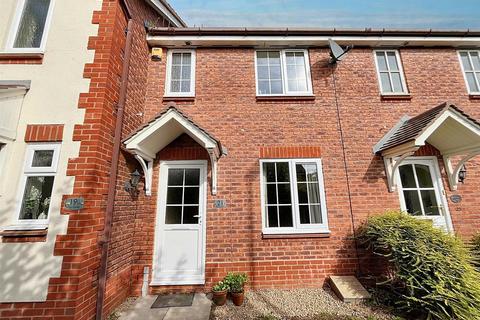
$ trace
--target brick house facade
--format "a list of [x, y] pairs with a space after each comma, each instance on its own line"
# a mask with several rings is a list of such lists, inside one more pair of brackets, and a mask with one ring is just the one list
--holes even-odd
[[[68, 226], [55, 236], [53, 256], [62, 257], [59, 274], [49, 276], [45, 300], [0, 301], [1, 318], [93, 319], [109, 313], [129, 296], [174, 291], [206, 291], [229, 271], [248, 272], [252, 288], [320, 287], [329, 275], [364, 275], [370, 266], [363, 264], [354, 239], [355, 231], [368, 216], [390, 209], [415, 211], [466, 239], [479, 230], [478, 196], [480, 167], [474, 157], [480, 146], [480, 125], [473, 119], [480, 119], [478, 91], [468, 79], [477, 69], [464, 66], [458, 48], [468, 48], [468, 60], [474, 65], [476, 48], [480, 45], [480, 34], [448, 32], [220, 29], [186, 28], [165, 1], [159, 1], [161, 10], [140, 0], [129, 1], [103, 0], [99, 9], [92, 12], [92, 23], [98, 25], [98, 35], [88, 37], [88, 49], [94, 51], [93, 61], [84, 64], [83, 78], [89, 79], [88, 91], [79, 93], [78, 108], [85, 110], [83, 123], [29, 122], [18, 134], [23, 142], [78, 143], [78, 155], [69, 159], [66, 175], [74, 180], [71, 192], [61, 193], [60, 213], [68, 217]], [[467, 163], [468, 174], [464, 184], [452, 185], [452, 172], [443, 165], [447, 150], [460, 149], [472, 157]], [[45, 230], [3, 230], [2, 243], [27, 246], [52, 236], [52, 221]], [[421, 132], [432, 131], [425, 141], [416, 136], [374, 153], [374, 146], [402, 136], [415, 119], [423, 125]], [[49, 52], [44, 55], [0, 55], [0, 63], [43, 64]], [[339, 63], [330, 63], [329, 37], [344, 45], [355, 45]], [[63, 206], [64, 200], [74, 197], [84, 199], [84, 209], [69, 212]], [[133, 171], [143, 174], [138, 186], [128, 188]], [[454, 153], [453, 168], [464, 158]], [[391, 168], [402, 177], [386, 178]], [[445, 105], [432, 115], [431, 109], [447, 101]], [[461, 202], [452, 202], [451, 195], [461, 195]], [[123, 119], [116, 118], [123, 107]], [[154, 26], [146, 29], [144, 21]]]

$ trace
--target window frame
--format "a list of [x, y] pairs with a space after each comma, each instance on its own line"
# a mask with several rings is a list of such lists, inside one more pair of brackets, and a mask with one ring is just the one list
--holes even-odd
[[40, 47], [36, 48], [15, 48], [14, 45], [15, 41], [18, 31], [25, 6], [27, 0], [19, 0], [16, 7], [14, 17], [11, 24], [7, 39], [5, 51], [7, 52], [18, 53], [44, 53], [49, 32], [52, 18], [53, 14], [53, 9], [55, 4], [55, 0], [50, 0], [50, 3], [41, 40]]
[[[167, 53], [166, 74], [165, 92], [164, 97], [195, 97], [195, 83], [196, 75], [195, 77], [196, 67], [196, 49], [169, 49]], [[171, 75], [172, 67], [173, 53], [191, 53], [191, 66], [190, 91], [188, 92], [171, 92]]]
[[[262, 233], [266, 235], [293, 234], [309, 234], [316, 233], [329, 234], [330, 232], [328, 225], [328, 215], [326, 201], [322, 163], [322, 159], [318, 158], [298, 158], [292, 159], [281, 158], [277, 159], [260, 159], [260, 192], [261, 204], [262, 226]], [[266, 214], [266, 194], [265, 190], [266, 182], [264, 178], [263, 163], [274, 163], [276, 162], [288, 162], [289, 166], [290, 187], [292, 204], [292, 213], [293, 227], [274, 227], [276, 228], [267, 227]], [[296, 174], [295, 165], [301, 163], [316, 163], [318, 174], [318, 182], [322, 223], [320, 224], [300, 224], [300, 219], [298, 195], [298, 187]]]
[[[27, 228], [32, 227], [47, 227], [50, 219], [51, 206], [50, 204], [46, 219], [20, 219], [20, 216], [25, 189], [28, 177], [41, 176], [51, 176], [56, 177], [58, 170], [58, 166], [61, 143], [29, 143], [26, 148], [24, 165], [17, 195], [17, 205], [15, 225]], [[34, 152], [38, 150], [53, 150], [52, 165], [48, 167], [31, 167]], [[55, 179], [54, 179], [51, 198], [53, 196], [55, 188]]]
[[[377, 78], [380, 90], [381, 95], [385, 96], [392, 95], [409, 95], [409, 91], [407, 85], [404, 71], [402, 62], [400, 56], [399, 50], [395, 49], [377, 49], [373, 51], [374, 53], [374, 60], [376, 68]], [[380, 74], [381, 74], [378, 63], [377, 54], [382, 52], [386, 54], [386, 53], [390, 52], [394, 52], [399, 67], [399, 71], [403, 88], [403, 92], [385, 92], [382, 83]], [[393, 88], [393, 83], [391, 77], [392, 72], [389, 66], [388, 59], [385, 59], [389, 69], [388, 72], [390, 81], [392, 84], [392, 90]]]
[[[471, 52], [477, 52], [480, 57], [480, 50], [475, 50], [471, 49], [473, 50], [457, 50], [458, 60], [459, 58], [459, 63], [461, 67], [462, 73], [464, 79], [468, 94], [476, 95], [480, 95], [480, 78], [477, 78], [476, 72], [480, 72], [480, 70], [478, 70], [478, 71], [474, 69], [474, 64], [472, 63], [472, 59], [470, 55]], [[466, 76], [466, 71], [461, 58], [461, 53], [467, 53], [468, 57], [473, 69], [474, 78], [476, 82], [478, 89], [478, 91], [472, 91], [470, 88], [467, 77]]]
[[[7, 156], [7, 150], [9, 146], [8, 143], [0, 138], [0, 174], [2, 171], [3, 173], [6, 166]], [[2, 196], [4, 189], [5, 179], [2, 179], [2, 176], [0, 176], [0, 197]]]
[[[256, 96], [264, 97], [273, 96], [313, 96], [313, 89], [311, 77], [310, 63], [309, 58], [309, 53], [308, 49], [267, 49], [260, 49], [254, 50], [254, 59]], [[280, 54], [280, 63], [282, 79], [282, 87], [283, 93], [267, 94], [260, 94], [259, 90], [258, 77], [257, 52], [268, 52], [271, 51], [278, 51]], [[286, 57], [286, 53], [290, 52], [300, 52], [304, 53], [305, 63], [305, 67], [307, 86], [307, 91], [288, 91], [287, 78]]]

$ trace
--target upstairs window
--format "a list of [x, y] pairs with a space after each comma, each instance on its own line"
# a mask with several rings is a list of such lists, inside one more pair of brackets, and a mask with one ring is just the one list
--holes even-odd
[[60, 146], [60, 144], [32, 144], [27, 147], [26, 159], [22, 183], [21, 195], [22, 195], [18, 221], [23, 224], [42, 223], [46, 223], [49, 213], [50, 204], [55, 177], [57, 170]]
[[264, 228], [264, 233], [269, 234], [298, 233], [322, 233], [329, 232], [328, 228], [322, 172], [321, 161], [317, 159], [302, 159], [292, 160], [261, 160], [262, 200], [263, 204]]
[[480, 57], [478, 51], [460, 51], [459, 54], [464, 75], [464, 76], [469, 93], [474, 94], [480, 94]]
[[401, 63], [399, 56], [398, 51], [394, 50], [384, 50], [380, 51], [378, 49], [375, 53], [375, 58], [378, 76], [381, 92], [381, 94], [387, 95], [398, 94], [406, 94], [408, 93], [402, 68]]
[[166, 96], [189, 96], [193, 97], [195, 94], [195, 50], [171, 50], [168, 52], [167, 63]]
[[311, 95], [312, 93], [308, 55], [307, 50], [271, 50], [265, 51], [256, 51], [256, 67], [257, 95], [261, 96], [276, 95]]
[[9, 49], [43, 49], [45, 40], [45, 36], [48, 25], [48, 21], [50, 17], [52, 4], [53, 0], [20, 0], [17, 8], [17, 13], [15, 17], [11, 35], [9, 41]]

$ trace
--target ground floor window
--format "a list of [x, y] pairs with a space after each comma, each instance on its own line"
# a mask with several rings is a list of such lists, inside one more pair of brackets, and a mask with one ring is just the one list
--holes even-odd
[[18, 220], [21, 223], [45, 223], [48, 218], [50, 203], [55, 177], [57, 170], [60, 144], [28, 144], [27, 149], [24, 170], [21, 182], [21, 199]]
[[277, 159], [273, 160], [261, 160], [262, 207], [263, 215], [263, 225], [264, 233], [305, 233], [328, 232], [327, 213], [326, 209], [321, 160], [317, 159]]

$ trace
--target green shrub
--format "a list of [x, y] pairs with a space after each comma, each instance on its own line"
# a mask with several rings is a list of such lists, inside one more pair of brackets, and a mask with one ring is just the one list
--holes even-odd
[[477, 235], [473, 237], [470, 243], [470, 247], [473, 257], [473, 263], [476, 267], [479, 272], [480, 272], [480, 233], [477, 234]]
[[237, 293], [243, 292], [244, 285], [248, 280], [248, 276], [244, 273], [234, 273], [230, 272], [224, 277], [223, 281], [228, 285], [229, 289], [230, 292]]
[[388, 260], [389, 267], [384, 276], [386, 280], [379, 284], [380, 288], [388, 290], [394, 297], [396, 309], [408, 314], [430, 319], [453, 320], [480, 320], [480, 275], [470, 263], [472, 257], [464, 244], [459, 239], [432, 226], [430, 222], [414, 218], [406, 214], [398, 212], [388, 212], [382, 215], [370, 218], [360, 231], [359, 238], [374, 254], [382, 256]]
[[229, 288], [229, 284], [224, 281], [219, 281], [219, 282], [215, 284], [212, 288], [212, 291], [217, 292], [223, 291], [227, 290], [228, 292]]

